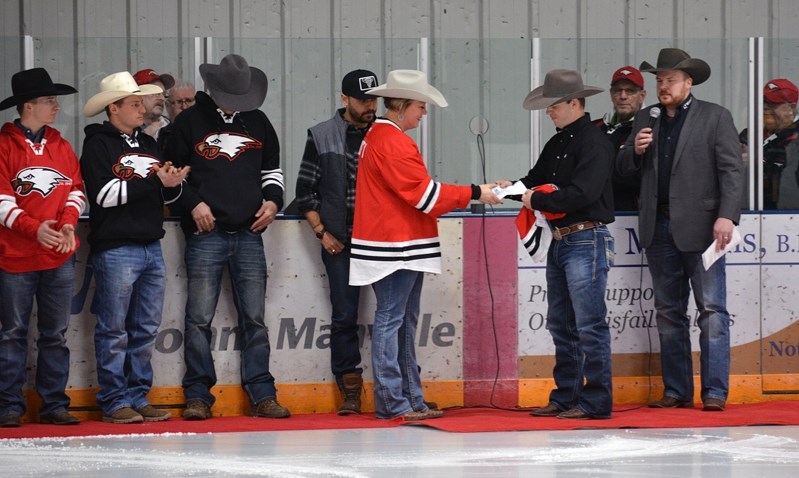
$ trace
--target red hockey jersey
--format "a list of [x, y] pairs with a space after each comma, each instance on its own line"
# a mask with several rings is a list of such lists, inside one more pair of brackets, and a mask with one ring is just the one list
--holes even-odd
[[351, 253], [350, 284], [355, 286], [372, 284], [400, 269], [434, 273], [441, 273], [441, 252], [436, 218], [456, 208], [466, 207], [472, 196], [471, 186], [443, 184], [430, 178], [418, 148], [414, 141], [395, 124], [387, 119], [379, 118], [366, 135], [361, 147], [356, 186], [355, 211]]
[[76, 225], [79, 217], [85, 207], [85, 200], [79, 162], [71, 146], [55, 129], [47, 127], [41, 143], [32, 143], [14, 123], [5, 123], [0, 131], [0, 269], [9, 272], [27, 272], [57, 268], [69, 258], [72, 254], [61, 254], [38, 244], [37, 232], [41, 222], [52, 219], [58, 222], [52, 226], [57, 230], [64, 224]]

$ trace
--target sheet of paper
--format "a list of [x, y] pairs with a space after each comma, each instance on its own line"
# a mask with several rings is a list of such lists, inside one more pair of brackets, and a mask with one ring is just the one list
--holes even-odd
[[736, 226], [733, 230], [732, 237], [730, 241], [727, 245], [724, 250], [717, 252], [716, 247], [717, 242], [715, 239], [702, 255], [703, 264], [706, 271], [718, 260], [718, 259], [737, 246], [742, 240], [740, 233]]
[[520, 181], [518, 181], [513, 184], [504, 188], [497, 186], [491, 190], [501, 199], [509, 195], [522, 195], [528, 188]]

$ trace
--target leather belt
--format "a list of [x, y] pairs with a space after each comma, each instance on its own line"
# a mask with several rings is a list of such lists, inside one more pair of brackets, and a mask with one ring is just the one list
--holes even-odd
[[662, 216], [668, 219], [670, 219], [670, 208], [668, 204], [662, 204], [657, 206], [657, 212]]
[[554, 240], [562, 240], [566, 236], [573, 233], [591, 229], [604, 225], [604, 223], [599, 221], [585, 221], [570, 225], [570, 226], [558, 228], [554, 228], [552, 233]]

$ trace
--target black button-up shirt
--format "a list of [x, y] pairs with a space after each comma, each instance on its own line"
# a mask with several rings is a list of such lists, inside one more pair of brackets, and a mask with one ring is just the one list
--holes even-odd
[[[676, 109], [676, 113], [674, 117], [670, 117], [666, 114], [660, 116], [660, 124], [658, 140], [658, 189], [657, 193], [658, 201], [658, 205], [669, 205], [669, 196], [670, 178], [677, 144], [688, 110], [694, 97], [690, 94]], [[665, 112], [665, 107], [661, 107]]]
[[563, 227], [584, 221], [600, 221], [607, 224], [614, 221], [614, 211], [611, 178], [615, 154], [614, 147], [601, 130], [594, 125], [587, 114], [561, 129], [548, 141], [534, 167], [522, 181], [528, 188], [549, 183], [555, 184], [559, 189], [551, 194], [537, 193], [532, 196], [532, 208], [542, 211], [567, 213], [565, 217], [550, 222], [556, 227]]

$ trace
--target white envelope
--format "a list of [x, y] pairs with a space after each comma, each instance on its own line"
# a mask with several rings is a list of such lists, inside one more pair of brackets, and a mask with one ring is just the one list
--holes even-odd
[[717, 242], [715, 239], [702, 255], [703, 264], [706, 271], [718, 260], [718, 259], [737, 246], [742, 240], [740, 233], [737, 227], [733, 228], [732, 238], [723, 251], [716, 252], [716, 246]]
[[528, 188], [520, 181], [518, 181], [513, 184], [504, 188], [497, 186], [491, 190], [501, 199], [509, 195], [522, 195]]

